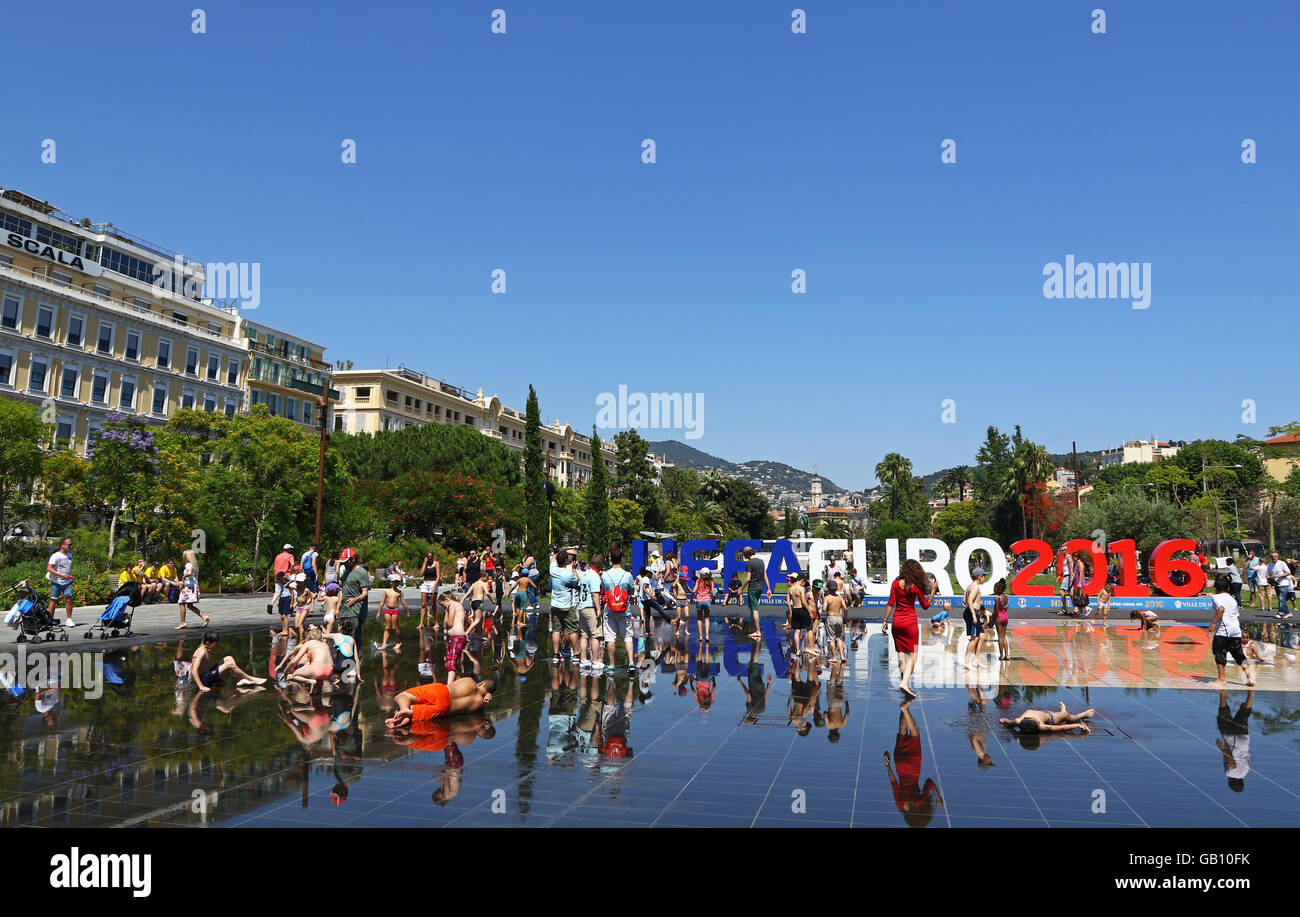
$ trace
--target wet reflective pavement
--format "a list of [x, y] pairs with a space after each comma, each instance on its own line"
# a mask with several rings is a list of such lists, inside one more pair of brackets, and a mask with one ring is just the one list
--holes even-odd
[[[633, 672], [591, 677], [569, 664], [515, 657], [502, 642], [472, 645], [466, 664], [500, 680], [486, 718], [455, 717], [412, 736], [389, 737], [382, 722], [397, 691], [425, 680], [416, 666], [423, 659], [443, 681], [443, 641], [407, 642], [401, 654], [365, 654], [364, 685], [317, 702], [264, 690], [200, 698], [191, 684], [177, 684], [175, 662], [192, 654], [197, 640], [110, 653], [103, 694], [70, 688], [32, 692], [0, 709], [0, 823], [6, 826], [464, 826], [649, 827], [1295, 826], [1300, 823], [1300, 686], [1294, 649], [1267, 643], [1253, 694], [1230, 665], [1228, 691], [1214, 690], [1205, 628], [1166, 626], [1158, 641], [1127, 624], [1013, 624], [1010, 662], [998, 665], [993, 643], [975, 673], [960, 667], [964, 636], [930, 639], [913, 682], [921, 696], [902, 708], [890, 643], [870, 624], [843, 669], [789, 667], [775, 622], [764, 621], [767, 639], [753, 660], [746, 635], [714, 633], [712, 648], [701, 655], [694, 641]], [[1092, 735], [1016, 736], [997, 722], [1031, 707], [1054, 711], [1060, 701], [1072, 712], [1095, 707]], [[223, 637], [221, 649], [249, 671], [266, 674], [273, 643], [264, 632]]]

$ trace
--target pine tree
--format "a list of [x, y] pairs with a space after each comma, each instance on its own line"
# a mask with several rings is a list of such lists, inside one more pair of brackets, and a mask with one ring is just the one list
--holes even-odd
[[527, 550], [542, 565], [549, 552], [548, 537], [548, 502], [541, 432], [540, 410], [535, 389], [530, 385], [526, 408], [526, 421], [524, 455], [524, 494]]
[[609, 478], [603, 455], [601, 442], [594, 426], [591, 442], [592, 454], [592, 476], [585, 489], [585, 539], [588, 552], [595, 553], [608, 554], [610, 525], [609, 512]]

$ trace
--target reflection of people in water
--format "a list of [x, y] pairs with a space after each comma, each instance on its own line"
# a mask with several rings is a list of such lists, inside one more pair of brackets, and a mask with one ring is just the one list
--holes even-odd
[[262, 692], [264, 688], [260, 686], [238, 688], [235, 692], [222, 695], [212, 693], [196, 692], [191, 699], [188, 708], [188, 720], [200, 735], [207, 736], [213, 734], [213, 727], [208, 721], [208, 716], [213, 709], [229, 714], [239, 705], [254, 695]]
[[697, 703], [702, 712], [706, 712], [711, 708], [716, 690], [716, 678], [712, 675], [711, 654], [707, 643], [701, 641], [697, 655], [696, 673], [691, 679], [691, 685], [694, 691]]
[[277, 697], [277, 703], [279, 715], [303, 746], [315, 745], [328, 735], [332, 719], [331, 712], [316, 699], [310, 689], [303, 685], [295, 684]]
[[933, 817], [935, 801], [941, 808], [945, 804], [933, 779], [927, 779], [923, 788], [920, 783], [923, 760], [921, 741], [917, 725], [909, 710], [911, 699], [900, 704], [900, 716], [892, 764], [890, 754], [887, 750], [883, 756], [893, 791], [896, 804], [908, 825], [912, 827], [926, 827]]
[[1000, 723], [1018, 731], [1021, 735], [1028, 736], [1052, 733], [1072, 733], [1079, 729], [1085, 736], [1091, 732], [1091, 728], [1085, 721], [1095, 715], [1095, 710], [1090, 708], [1078, 714], [1069, 714], [1064, 703], [1060, 702], [1060, 711], [1052, 712], [1029, 709], [1014, 719], [1000, 718]]
[[790, 673], [791, 685], [787, 708], [788, 714], [788, 725], [797, 724], [797, 734], [802, 737], [808, 735], [813, 727], [808, 717], [814, 706], [814, 700], [819, 693], [820, 685], [816, 680], [805, 679], [806, 670], [799, 656], [795, 655]]
[[768, 696], [771, 690], [774, 675], [768, 674], [764, 684], [762, 669], [756, 658], [751, 657], [747, 670], [748, 683], [737, 675], [737, 680], [745, 694], [746, 700], [746, 711], [744, 719], [745, 724], [753, 725], [757, 723], [757, 718], [764, 713]]
[[825, 718], [828, 742], [833, 744], [839, 741], [840, 731], [847, 721], [849, 714], [849, 704], [845, 696], [843, 681], [843, 666], [831, 666], [827, 695], [827, 707]]
[[471, 744], [476, 738], [491, 739], [495, 734], [495, 728], [490, 719], [480, 713], [476, 714], [410, 722], [408, 726], [393, 730], [390, 735], [395, 743], [421, 751], [444, 751], [444, 764], [440, 777], [440, 786], [432, 795], [433, 803], [443, 807], [460, 793], [464, 759], [460, 746]]
[[1250, 756], [1248, 723], [1252, 710], [1254, 691], [1250, 691], [1234, 716], [1231, 712], [1227, 692], [1220, 689], [1217, 723], [1221, 738], [1215, 743], [1222, 753], [1224, 769], [1228, 784], [1233, 791], [1240, 792], [1244, 789], [1244, 779], [1250, 769]]

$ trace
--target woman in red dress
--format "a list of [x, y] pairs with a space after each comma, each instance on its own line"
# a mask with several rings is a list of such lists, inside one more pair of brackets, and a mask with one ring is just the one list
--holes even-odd
[[888, 636], [891, 617], [898, 617], [894, 624], [893, 638], [898, 657], [901, 676], [900, 689], [910, 697], [917, 697], [910, 687], [909, 680], [915, 664], [918, 638], [918, 624], [915, 606], [919, 600], [923, 609], [928, 609], [939, 585], [928, 581], [918, 560], [908, 559], [902, 566], [899, 577], [893, 582], [881, 631]]
[[889, 776], [896, 804], [908, 825], [912, 827], [925, 827], [933, 818], [935, 801], [942, 808], [944, 803], [941, 793], [932, 779], [927, 779], [923, 789], [920, 782], [922, 767], [922, 746], [917, 725], [908, 708], [911, 702], [909, 698], [900, 705], [900, 718], [892, 766], [890, 753], [886, 751], [883, 756]]

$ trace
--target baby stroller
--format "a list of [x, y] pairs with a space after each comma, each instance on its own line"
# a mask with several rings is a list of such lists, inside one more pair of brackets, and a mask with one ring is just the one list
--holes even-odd
[[39, 642], [43, 639], [47, 642], [56, 640], [68, 641], [68, 636], [63, 626], [54, 616], [49, 613], [46, 600], [31, 586], [28, 580], [23, 580], [4, 595], [15, 594], [17, 599], [6, 618], [6, 623], [20, 631], [16, 642], [23, 643], [28, 641]]
[[110, 636], [118, 638], [120, 630], [125, 630], [128, 637], [133, 636], [131, 624], [134, 608], [140, 604], [141, 598], [139, 583], [127, 582], [120, 587], [110, 600], [105, 610], [83, 635], [85, 639], [91, 639], [93, 634], [97, 630], [102, 641]]

